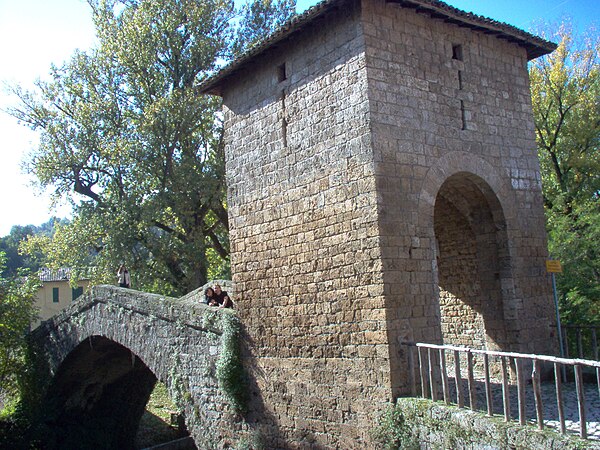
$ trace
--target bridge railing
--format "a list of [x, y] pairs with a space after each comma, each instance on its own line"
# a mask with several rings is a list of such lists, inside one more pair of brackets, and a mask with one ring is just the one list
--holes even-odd
[[[542, 430], [545, 425], [560, 429], [560, 433], [574, 432], [583, 438], [588, 438], [588, 424], [585, 411], [597, 412], [591, 402], [597, 403], [600, 399], [600, 362], [580, 359], [570, 359], [541, 355], [471, 349], [449, 345], [403, 342], [408, 349], [409, 381], [413, 396], [420, 396], [474, 410], [485, 410], [488, 415], [503, 414], [506, 422], [516, 419], [522, 425], [533, 422]], [[599, 439], [598, 430], [592, 438]], [[594, 429], [599, 427], [594, 421]], [[584, 384], [584, 377], [588, 383]]]
[[596, 361], [600, 360], [599, 356], [598, 337], [600, 334], [600, 325], [579, 325], [563, 324], [561, 327], [565, 352], [565, 357], [575, 356], [580, 359], [591, 359]]

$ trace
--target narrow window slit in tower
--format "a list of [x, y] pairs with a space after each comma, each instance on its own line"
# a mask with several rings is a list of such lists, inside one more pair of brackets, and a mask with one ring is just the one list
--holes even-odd
[[462, 123], [462, 130], [466, 130], [466, 114], [465, 109], [464, 102], [462, 99], [460, 102], [461, 117]]
[[452, 59], [458, 60], [461, 61], [463, 60], [463, 56], [462, 45], [458, 44], [452, 46]]
[[278, 82], [281, 82], [287, 79], [286, 69], [286, 65], [287, 64], [283, 63], [277, 67], [277, 74]]
[[459, 70], [458, 73], [458, 80], [459, 90], [463, 90], [463, 84], [462, 71]]
[[283, 146], [287, 148], [287, 125], [286, 112], [285, 95], [285, 91], [281, 91], [281, 109], [282, 117], [281, 124], [282, 136]]

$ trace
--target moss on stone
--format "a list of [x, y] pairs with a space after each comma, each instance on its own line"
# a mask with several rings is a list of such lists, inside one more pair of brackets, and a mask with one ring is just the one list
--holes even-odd
[[427, 399], [401, 398], [394, 405], [390, 404], [384, 411], [379, 421], [379, 426], [373, 431], [372, 436], [379, 449], [405, 449], [410, 450], [424, 446], [431, 449], [468, 448], [476, 444], [492, 449], [514, 448], [519, 449], [567, 449], [600, 448], [591, 442], [582, 440], [575, 436], [563, 436], [552, 430], [547, 429], [540, 431], [531, 426], [522, 427], [515, 423], [508, 423], [500, 416], [489, 417], [482, 413], [463, 409], [453, 406], [439, 405]]

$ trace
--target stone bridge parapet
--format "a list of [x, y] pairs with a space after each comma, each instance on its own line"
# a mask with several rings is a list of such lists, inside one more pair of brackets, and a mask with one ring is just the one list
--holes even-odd
[[217, 365], [228, 336], [228, 324], [237, 321], [235, 311], [207, 307], [196, 294], [178, 299], [109, 286], [97, 286], [58, 315], [44, 322], [32, 332], [32, 340], [42, 363], [41, 369], [43, 408], [46, 415], [45, 424], [54, 431], [48, 442], [48, 448], [71, 448], [70, 436], [76, 436], [80, 443], [86, 442], [93, 446], [102, 438], [105, 448], [131, 448], [139, 420], [157, 379], [166, 384], [174, 402], [183, 414], [189, 431], [199, 448], [212, 448], [224, 439], [219, 430], [230, 430], [232, 417], [227, 396], [219, 386], [217, 378]]

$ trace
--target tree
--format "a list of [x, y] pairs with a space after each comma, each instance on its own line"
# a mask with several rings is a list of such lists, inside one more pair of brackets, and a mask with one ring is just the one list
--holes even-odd
[[[39, 286], [39, 277], [14, 277], [10, 278], [0, 277], [0, 384], [3, 394], [11, 398], [17, 394], [18, 386], [18, 377], [27, 368], [26, 355], [26, 335], [30, 325], [36, 314], [34, 303], [34, 296]], [[6, 260], [5, 254], [0, 252], [0, 272], [4, 271]]]
[[236, 39], [233, 45], [233, 52], [235, 56], [246, 51], [259, 42], [265, 37], [271, 34], [278, 28], [284, 24], [294, 13], [296, 6], [296, 0], [257, 0], [243, 5], [240, 12], [240, 24]]
[[600, 262], [598, 244], [600, 240], [600, 73], [599, 61], [600, 39], [592, 28], [583, 39], [575, 36], [569, 26], [563, 24], [551, 38], [559, 42], [558, 48], [551, 54], [534, 61], [530, 68], [533, 107], [539, 156], [542, 174], [544, 204], [546, 212], [550, 254], [563, 261], [564, 273], [558, 277], [558, 284], [561, 294], [561, 307], [564, 318], [570, 322], [598, 321], [600, 317]]
[[17, 276], [19, 269], [28, 269], [32, 272], [36, 272], [41, 266], [43, 255], [37, 251], [30, 254], [25, 254], [19, 250], [20, 244], [30, 236], [41, 235], [51, 237], [54, 232], [55, 225], [60, 224], [62, 219], [54, 217], [47, 222], [39, 226], [31, 225], [21, 226], [17, 225], [12, 227], [10, 233], [6, 236], [0, 238], [0, 252], [4, 252], [6, 257], [5, 271], [1, 274], [6, 277], [12, 277]]
[[28, 260], [27, 256], [19, 253], [19, 248], [20, 242], [27, 238], [27, 236], [35, 234], [35, 228], [32, 224], [25, 226], [13, 226], [9, 235], [0, 238], [0, 251], [4, 253], [6, 260], [4, 268], [3, 276], [15, 276], [17, 272], [18, 268], [30, 266], [31, 264]]
[[97, 268], [97, 281], [113, 281], [118, 263], [123, 262], [131, 269], [134, 287], [171, 294], [185, 293], [205, 283], [209, 274], [209, 262], [226, 273], [211, 274], [225, 276], [228, 269], [228, 220], [225, 201], [224, 160], [218, 98], [198, 94], [196, 88], [201, 81], [216, 70], [219, 62], [231, 54], [233, 0], [90, 0], [99, 44], [89, 52], [77, 52], [64, 67], [52, 67], [50, 82], [37, 82], [37, 94], [14, 89], [22, 104], [11, 113], [31, 128], [41, 131], [42, 141], [27, 165], [43, 187], [52, 187], [56, 196], [70, 198], [74, 205], [74, 221], [58, 227], [53, 239], [34, 238], [24, 248], [45, 251], [50, 266], [68, 265], [74, 267], [92, 264]]

